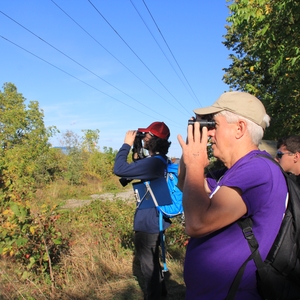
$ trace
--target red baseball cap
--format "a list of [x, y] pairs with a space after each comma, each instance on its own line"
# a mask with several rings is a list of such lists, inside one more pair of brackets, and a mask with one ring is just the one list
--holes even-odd
[[147, 127], [148, 128], [138, 128], [138, 130], [139, 132], [150, 133], [162, 139], [168, 139], [170, 135], [170, 132], [168, 126], [163, 122], [154, 122]]

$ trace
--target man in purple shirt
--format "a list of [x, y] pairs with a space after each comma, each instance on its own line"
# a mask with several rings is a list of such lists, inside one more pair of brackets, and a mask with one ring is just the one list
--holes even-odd
[[[180, 135], [178, 139], [183, 151], [180, 168], [179, 184], [183, 192], [183, 201], [186, 225], [186, 233], [191, 237], [187, 248], [184, 269], [184, 275], [186, 286], [186, 300], [192, 300], [225, 299], [236, 274], [241, 266], [250, 254], [248, 243], [236, 221], [241, 218], [250, 216], [253, 222], [253, 231], [260, 246], [259, 250], [263, 260], [265, 259], [278, 232], [285, 210], [285, 205], [287, 197], [287, 187], [281, 171], [276, 164], [259, 155], [264, 152], [257, 149], [270, 120], [263, 105], [256, 97], [244, 92], [228, 92], [221, 95], [219, 99], [210, 107], [196, 109], [196, 122], [188, 127], [188, 135], [186, 143]], [[255, 264], [251, 260], [247, 265], [237, 292], [235, 299], [250, 300], [261, 299], [256, 286]], [[208, 165], [207, 144], [209, 136], [214, 156], [223, 162], [227, 169], [220, 178], [205, 178], [204, 169]], [[216, 122], [214, 127], [200, 127], [198, 120], [209, 118]]]

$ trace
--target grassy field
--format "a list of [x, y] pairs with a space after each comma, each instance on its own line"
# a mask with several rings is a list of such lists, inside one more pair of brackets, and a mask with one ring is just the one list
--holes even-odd
[[[56, 213], [57, 219], [56, 226], [68, 242], [68, 248], [60, 256], [60, 260], [53, 267], [51, 273], [34, 274], [27, 270], [30, 275], [25, 278], [22, 274], [26, 268], [16, 263], [13, 258], [1, 259], [0, 264], [0, 299], [63, 299], [81, 300], [88, 299], [143, 300], [143, 282], [140, 275], [139, 265], [134, 256], [132, 224], [135, 205], [132, 199], [124, 200], [119, 199], [115, 196], [112, 200], [94, 200], [90, 204], [76, 208], [62, 208], [66, 202], [66, 195], [70, 195], [70, 192], [62, 192], [63, 187], [53, 186], [43, 191], [39, 191], [34, 207], [37, 211], [44, 203], [57, 206]], [[181, 218], [176, 217], [167, 232], [167, 262], [169, 270], [166, 274], [166, 281], [169, 293], [168, 299], [177, 300], [184, 300], [185, 290], [183, 278], [183, 262], [187, 238], [185, 234]], [[78, 191], [73, 187], [72, 198], [85, 200], [90, 199], [89, 195], [102, 191], [97, 187]]]

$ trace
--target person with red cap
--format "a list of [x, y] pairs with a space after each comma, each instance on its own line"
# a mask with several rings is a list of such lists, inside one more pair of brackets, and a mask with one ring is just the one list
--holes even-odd
[[[166, 165], [164, 161], [154, 156], [161, 155], [167, 163], [167, 154], [171, 144], [168, 140], [170, 133], [168, 126], [163, 122], [154, 122], [146, 128], [138, 128], [138, 130], [128, 130], [125, 136], [124, 143], [118, 152], [115, 160], [114, 169], [114, 174], [122, 178], [120, 180], [123, 185], [122, 180], [128, 183], [134, 179], [138, 179], [142, 181], [148, 181], [165, 176]], [[146, 287], [144, 294], [144, 300], [158, 300], [167, 295], [167, 291], [162, 270], [160, 263], [160, 256], [159, 247], [160, 243], [158, 210], [154, 207], [139, 209], [138, 205], [135, 214], [133, 227], [135, 233], [134, 237], [135, 255], [140, 264], [141, 270]], [[149, 156], [140, 155], [139, 150], [133, 147], [133, 162], [128, 162], [127, 158], [130, 151], [137, 141], [142, 142], [142, 150], [147, 149]], [[165, 231], [170, 226], [171, 222], [169, 219], [163, 219], [163, 227]]]

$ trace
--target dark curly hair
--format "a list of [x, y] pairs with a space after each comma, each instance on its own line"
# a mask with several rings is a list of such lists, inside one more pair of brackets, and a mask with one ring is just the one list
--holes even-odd
[[154, 136], [152, 136], [152, 137], [148, 142], [148, 146], [149, 150], [150, 150], [154, 153], [158, 152], [162, 154], [167, 154], [170, 146], [172, 144], [168, 140], [162, 139], [158, 137]]

